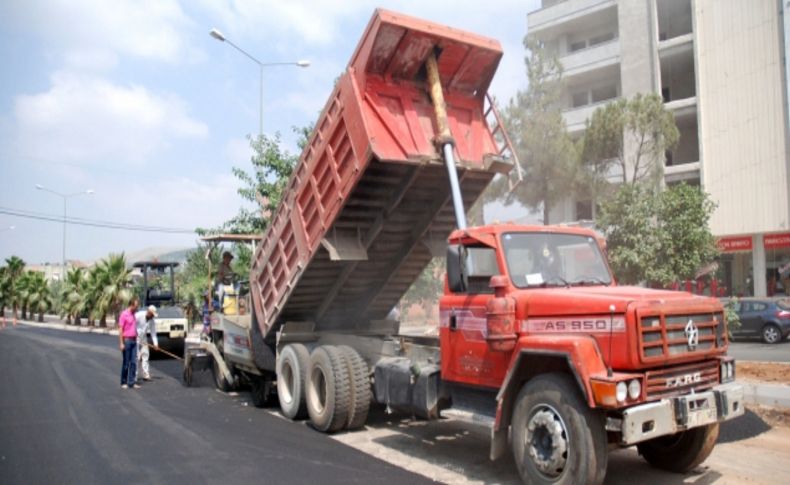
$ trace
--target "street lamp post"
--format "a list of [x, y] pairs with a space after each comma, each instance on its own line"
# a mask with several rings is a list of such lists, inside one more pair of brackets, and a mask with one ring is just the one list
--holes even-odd
[[63, 227], [62, 250], [62, 264], [61, 281], [65, 281], [66, 265], [66, 231], [67, 209], [67, 200], [72, 197], [83, 195], [90, 195], [94, 194], [94, 190], [90, 189], [74, 193], [64, 194], [47, 188], [37, 183], [35, 186], [37, 190], [41, 190], [58, 196], [63, 199]]
[[227, 43], [254, 62], [259, 66], [260, 78], [260, 104], [259, 108], [260, 112], [259, 121], [259, 135], [263, 136], [263, 104], [264, 86], [263, 69], [264, 67], [281, 65], [292, 65], [305, 68], [311, 65], [309, 60], [303, 60], [288, 62], [270, 62], [266, 63], [262, 62], [225, 37], [220, 31], [214, 28], [208, 33], [214, 38], [219, 41]]

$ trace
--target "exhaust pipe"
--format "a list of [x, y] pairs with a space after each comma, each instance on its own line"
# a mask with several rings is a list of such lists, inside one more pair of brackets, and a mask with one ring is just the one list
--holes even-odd
[[466, 229], [467, 224], [454, 157], [454, 140], [451, 134], [447, 117], [446, 106], [440, 81], [435, 51], [431, 52], [426, 61], [426, 68], [430, 94], [434, 107], [438, 130], [436, 141], [441, 149], [449, 177], [454, 208], [458, 229]]

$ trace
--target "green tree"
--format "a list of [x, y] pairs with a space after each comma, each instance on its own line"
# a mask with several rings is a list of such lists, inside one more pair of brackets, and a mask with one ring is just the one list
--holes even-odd
[[663, 173], [663, 164], [666, 150], [671, 149], [677, 144], [679, 137], [673, 114], [665, 108], [662, 98], [653, 93], [650, 94], [637, 94], [630, 99], [618, 99], [596, 109], [588, 121], [582, 143], [580, 157], [586, 178], [586, 187], [590, 195], [594, 197], [603, 189], [608, 188], [608, 177], [612, 172], [612, 168], [616, 167], [623, 184], [646, 182], [658, 183]]
[[123, 253], [120, 254], [110, 254], [107, 259], [100, 261], [101, 282], [103, 283], [103, 288], [99, 296], [98, 304], [95, 310], [100, 319], [100, 326], [106, 326], [106, 316], [111, 313], [117, 322], [123, 307], [132, 299], [131, 282], [131, 272], [127, 267], [125, 257]]
[[44, 274], [39, 272], [34, 272], [30, 271], [28, 275], [27, 289], [28, 297], [28, 303], [30, 311], [30, 317], [32, 320], [34, 312], [38, 314], [38, 322], [44, 322], [44, 313], [50, 310], [53, 305], [53, 301], [49, 285]]
[[401, 308], [407, 308], [414, 304], [419, 304], [425, 311], [428, 316], [443, 293], [444, 287], [445, 259], [446, 258], [438, 257], [432, 259], [425, 269], [404, 295], [401, 300]]
[[610, 264], [621, 283], [634, 284], [642, 282], [665, 285], [680, 280], [693, 279], [697, 271], [714, 260], [718, 253], [709, 226], [709, 220], [715, 206], [707, 194], [696, 188], [681, 184], [670, 187], [663, 191], [637, 184], [627, 184], [620, 187], [612, 198], [601, 205], [596, 223], [606, 236]]
[[80, 325], [80, 318], [85, 309], [85, 301], [83, 294], [85, 274], [81, 268], [72, 268], [67, 273], [64, 283], [61, 288], [60, 296], [61, 302], [61, 318], [66, 318], [66, 324], [71, 324]]
[[[550, 211], [560, 201], [572, 195], [576, 173], [576, 147], [568, 134], [562, 113], [561, 97], [562, 83], [562, 67], [557, 57], [534, 39], [526, 37], [524, 43], [527, 52], [525, 59], [528, 86], [526, 90], [520, 91], [510, 100], [503, 113], [503, 122], [509, 134], [523, 169], [524, 180], [505, 196], [505, 204], [509, 205], [515, 202], [534, 210], [543, 210], [543, 224], [549, 224]], [[499, 198], [507, 192], [507, 178], [499, 177], [492, 186], [486, 199]]]
[[12, 286], [7, 267], [0, 267], [0, 317], [5, 323], [5, 308], [11, 304], [12, 304], [12, 292], [11, 290]]
[[28, 320], [28, 308], [30, 301], [30, 297], [31, 271], [24, 271], [15, 281], [15, 294], [16, 300], [21, 312], [21, 316], [22, 320]]
[[13, 310], [13, 317], [15, 320], [18, 316], [18, 308], [19, 304], [17, 282], [24, 272], [25, 262], [20, 258], [16, 256], [12, 256], [6, 259], [6, 274], [8, 279], [9, 289], [8, 298], [11, 303]]
[[[213, 230], [198, 229], [198, 233], [222, 232], [255, 234], [263, 232], [268, 226], [271, 215], [276, 209], [281, 199], [284, 188], [291, 173], [298, 160], [298, 156], [290, 153], [282, 147], [282, 142], [280, 133], [276, 132], [274, 136], [260, 135], [254, 138], [247, 136], [254, 153], [251, 158], [252, 172], [240, 167], [232, 167], [233, 174], [241, 183], [241, 187], [236, 191], [246, 202], [254, 204], [254, 210], [243, 206], [236, 216], [223, 224], [220, 228]], [[304, 129], [294, 128], [294, 131], [304, 136]]]

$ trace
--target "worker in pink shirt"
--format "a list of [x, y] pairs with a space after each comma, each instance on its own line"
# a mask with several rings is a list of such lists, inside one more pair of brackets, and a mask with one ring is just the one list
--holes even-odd
[[121, 373], [121, 389], [134, 388], [141, 388], [136, 382], [137, 346], [137, 334], [135, 312], [138, 310], [139, 302], [137, 298], [133, 298], [127, 309], [122, 312], [119, 318], [118, 324], [119, 332], [119, 346], [123, 356], [123, 361]]

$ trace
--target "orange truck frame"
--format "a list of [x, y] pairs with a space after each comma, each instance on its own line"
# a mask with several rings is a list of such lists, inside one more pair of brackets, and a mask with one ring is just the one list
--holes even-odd
[[[496, 175], [510, 177], [512, 149], [486, 93], [503, 53], [498, 41], [383, 10], [377, 10], [336, 86], [291, 177], [283, 199], [254, 254], [250, 278], [251, 316], [224, 316], [213, 331], [226, 378], [217, 379], [221, 388], [238, 379], [252, 382], [255, 401], [263, 405], [276, 392], [283, 415], [292, 419], [309, 418], [314, 428], [326, 432], [363, 427], [371, 405], [376, 403], [432, 419], [451, 406], [491, 417], [491, 459], [498, 459], [511, 447], [521, 477], [527, 483], [601, 483], [605, 475], [609, 448], [636, 445], [650, 464], [682, 473], [700, 464], [714, 448], [720, 422], [743, 414], [742, 389], [734, 380], [734, 361], [726, 355], [728, 341], [722, 306], [717, 300], [684, 293], [617, 286], [605, 258], [605, 242], [591, 230], [570, 227], [497, 224], [466, 228], [465, 213]], [[440, 310], [439, 338], [399, 335], [399, 323], [387, 316], [434, 256], [447, 257], [447, 275]]]

